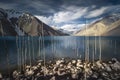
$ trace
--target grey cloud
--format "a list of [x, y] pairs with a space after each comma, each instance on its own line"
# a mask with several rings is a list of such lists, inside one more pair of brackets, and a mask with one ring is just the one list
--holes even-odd
[[[81, 7], [87, 7], [91, 8], [89, 10], [93, 9], [97, 9], [97, 8], [99, 9], [101, 7], [113, 5], [118, 5], [120, 4], [120, 0], [1, 0], [0, 4], [4, 4], [3, 5], [5, 4], [6, 6], [7, 7], [3, 6], [0, 5], [0, 7], [4, 8], [13, 8], [19, 10], [27, 11], [32, 13], [34, 14], [47, 15], [51, 14], [50, 15], [54, 13], [59, 11], [67, 9], [65, 7], [74, 6]], [[95, 6], [94, 8], [92, 7]], [[65, 6], [63, 7], [61, 6]]]

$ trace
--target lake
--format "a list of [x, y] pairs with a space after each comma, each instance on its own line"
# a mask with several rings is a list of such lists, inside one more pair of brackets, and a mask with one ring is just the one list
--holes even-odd
[[120, 37], [88, 37], [80, 36], [82, 37], [74, 36], [62, 36], [38, 37], [10, 37], [6, 36], [8, 37], [0, 37], [0, 71], [5, 70], [8, 68], [8, 64], [10, 69], [18, 65], [21, 65], [25, 63], [34, 63], [34, 61], [41, 59], [46, 59], [46, 61], [51, 59], [51, 60], [59, 58], [71, 58], [78, 59], [76, 58], [84, 59], [85, 55], [85, 53], [89, 53], [89, 59], [92, 60], [93, 58], [93, 52], [96, 60], [99, 59], [99, 56], [101, 52], [101, 56], [102, 60], [109, 60], [114, 57], [115, 59], [116, 57], [119, 61], [120, 55]]

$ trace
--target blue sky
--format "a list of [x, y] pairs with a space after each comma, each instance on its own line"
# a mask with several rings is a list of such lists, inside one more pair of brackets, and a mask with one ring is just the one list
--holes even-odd
[[79, 29], [84, 26], [85, 22], [85, 19], [87, 19], [89, 23], [92, 22], [93, 22], [101, 18], [102, 17], [107, 15], [114, 11], [120, 11], [120, 0], [0, 0], [0, 7], [6, 9], [14, 9], [18, 11], [29, 12], [34, 15], [42, 21], [51, 26], [54, 27], [61, 28], [70, 31]]

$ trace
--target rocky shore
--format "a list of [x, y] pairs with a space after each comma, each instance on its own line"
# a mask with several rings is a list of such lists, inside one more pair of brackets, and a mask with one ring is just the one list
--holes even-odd
[[45, 63], [44, 61], [40, 60], [38, 61], [36, 65], [30, 66], [31, 65], [26, 65], [23, 70], [19, 70], [19, 71], [17, 70], [13, 71], [10, 77], [6, 77], [0, 73], [0, 80], [120, 80], [120, 62], [115, 58], [112, 59], [108, 61], [99, 61], [99, 60], [92, 62], [88, 62], [78, 59], [67, 60], [62, 58], [63, 59], [61, 59], [54, 61], [48, 61]]

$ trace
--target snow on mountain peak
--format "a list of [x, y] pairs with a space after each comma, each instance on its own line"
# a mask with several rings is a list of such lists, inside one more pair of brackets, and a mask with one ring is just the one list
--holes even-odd
[[6, 11], [8, 15], [8, 19], [12, 18], [14, 18], [12, 17], [17, 18], [23, 14], [22, 12], [19, 12], [12, 9], [6, 9]]

